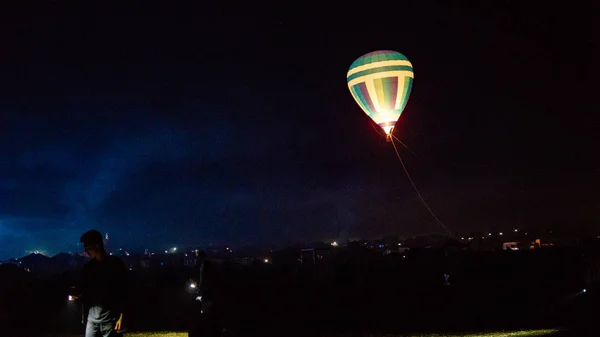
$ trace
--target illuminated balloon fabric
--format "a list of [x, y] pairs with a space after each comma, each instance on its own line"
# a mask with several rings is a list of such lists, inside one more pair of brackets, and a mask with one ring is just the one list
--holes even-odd
[[414, 75], [412, 64], [403, 54], [389, 50], [380, 50], [363, 55], [354, 61], [347, 72], [347, 81], [350, 92], [358, 104], [367, 115], [384, 130], [389, 138], [395, 124], [406, 105], [411, 91]]

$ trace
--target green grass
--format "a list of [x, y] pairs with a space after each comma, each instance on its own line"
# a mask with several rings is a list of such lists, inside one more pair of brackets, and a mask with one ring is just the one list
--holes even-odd
[[188, 337], [188, 333], [186, 332], [133, 332], [129, 333], [124, 333], [124, 337]]
[[[549, 329], [547, 330], [530, 330], [507, 332], [474, 333], [445, 335], [436, 334], [414, 335], [404, 335], [406, 336], [387, 334], [389, 335], [375, 336], [364, 336], [367, 337], [535, 337], [550, 336], [559, 330]], [[173, 332], [165, 331], [163, 332], [126, 332], [123, 337], [188, 337], [188, 332]], [[49, 335], [46, 337], [57, 337], [60, 335]], [[61, 335], [61, 337], [69, 337], [65, 335]], [[69, 336], [78, 337], [83, 335]]]
[[[507, 332], [476, 333], [445, 335], [433, 334], [425, 335], [410, 335], [406, 337], [534, 337], [549, 336], [557, 332], [557, 330], [549, 329], [547, 330], [531, 330]], [[188, 336], [187, 332], [134, 332], [130, 333], [125, 333], [123, 337], [186, 337]], [[396, 335], [384, 335], [383, 337], [401, 337]]]
[[[434, 334], [422, 335], [409, 335], [406, 337], [526, 337], [549, 336], [559, 331], [551, 328], [546, 330], [529, 330], [506, 332], [500, 332], [478, 333], [455, 334], [447, 335]], [[394, 335], [385, 335], [381, 337], [401, 337]]]

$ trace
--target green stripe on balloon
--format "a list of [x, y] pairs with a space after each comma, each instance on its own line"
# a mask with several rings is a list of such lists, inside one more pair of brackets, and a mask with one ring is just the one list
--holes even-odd
[[356, 98], [360, 107], [364, 110], [362, 111], [369, 111], [368, 105], [367, 105], [365, 100], [359, 88], [359, 85], [354, 85], [351, 89], [353, 94]]
[[412, 87], [413, 78], [407, 77], [405, 77], [404, 80], [405, 84], [404, 85], [404, 89], [402, 94], [403, 100], [402, 104], [399, 110], [403, 111], [406, 105], [407, 105], [408, 99], [410, 95]]
[[409, 60], [402, 54], [394, 51], [388, 50], [384, 50], [382, 51], [378, 51], [366, 54], [362, 56], [356, 60], [351, 64], [350, 69], [363, 65], [381, 61], [390, 60]]
[[392, 104], [393, 104], [391, 98], [391, 78], [383, 78], [382, 81], [382, 87], [383, 85], [382, 91], [384, 95], [383, 100], [383, 104], [380, 103], [381, 107], [387, 109], [392, 109], [394, 108]]
[[406, 65], [396, 65], [392, 66], [384, 66], [365, 70], [352, 74], [351, 75], [347, 77], [347, 81], [349, 82], [357, 78], [364, 76], [383, 72], [394, 71], [408, 71], [412, 72], [413, 70], [414, 69], [410, 66]]

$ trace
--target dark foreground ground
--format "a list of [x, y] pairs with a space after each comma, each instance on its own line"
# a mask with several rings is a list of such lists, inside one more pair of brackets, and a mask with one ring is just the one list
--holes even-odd
[[[600, 300], [596, 284], [582, 282], [580, 277], [579, 254], [499, 254], [487, 256], [460, 256], [459, 263], [449, 264], [447, 254], [439, 258], [414, 257], [371, 257], [360, 251], [353, 256], [344, 256], [325, 270], [300, 270], [291, 263], [279, 267], [267, 265], [253, 267], [225, 266], [215, 273], [210, 291], [204, 297], [213, 299], [212, 316], [206, 317], [186, 282], [196, 272], [192, 270], [167, 270], [151, 277], [133, 274], [130, 300], [131, 306], [124, 322], [130, 332], [157, 331], [190, 332], [190, 337], [200, 336], [208, 322], [218, 329], [227, 328], [228, 336], [417, 336], [437, 334], [441, 336], [483, 332], [526, 331], [542, 329], [562, 329], [556, 336], [600, 336], [597, 326]], [[74, 336], [83, 332], [80, 305], [67, 301], [68, 282], [61, 280], [49, 280], [41, 282], [25, 278], [15, 282], [3, 296], [4, 306], [12, 316], [4, 320], [0, 336]], [[450, 270], [450, 285], [444, 283], [442, 275]], [[515, 333], [487, 336], [529, 336]]]
[[[559, 336], [558, 332], [554, 330], [526, 330], [522, 331], [514, 331], [478, 333], [460, 334], [437, 334], [433, 335], [429, 334], [425, 335], [421, 334], [409, 335], [367, 335], [371, 337], [540, 337]], [[123, 337], [187, 337], [189, 333], [183, 332], [136, 332], [132, 333], [125, 333]], [[47, 335], [43, 337], [83, 337], [83, 335], [74, 334], [72, 335]], [[344, 337], [349, 335], [332, 335], [332, 337]], [[280, 336], [287, 336], [283, 332]]]

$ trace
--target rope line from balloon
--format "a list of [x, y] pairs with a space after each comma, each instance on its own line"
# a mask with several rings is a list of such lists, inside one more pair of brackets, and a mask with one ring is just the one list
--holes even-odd
[[[391, 137], [395, 139], [407, 150], [416, 158], [417, 158], [416, 154], [405, 144], [398, 138], [392, 134], [389, 135], [393, 136]], [[374, 130], [381, 135], [385, 136], [385, 133], [382, 132], [381, 128], [377, 125], [371, 120], [370, 123], [369, 123]]]
[[408, 179], [411, 184], [417, 195], [424, 205], [429, 212], [435, 220], [448, 234], [453, 235], [435, 214], [422, 196], [411, 177], [403, 161], [395, 144], [394, 139], [398, 139], [396, 137], [392, 137], [392, 144], [396, 154]]
[[417, 158], [416, 154], [398, 138], [395, 135], [391, 134], [392, 138], [396, 140], [397, 141], [416, 158]]

